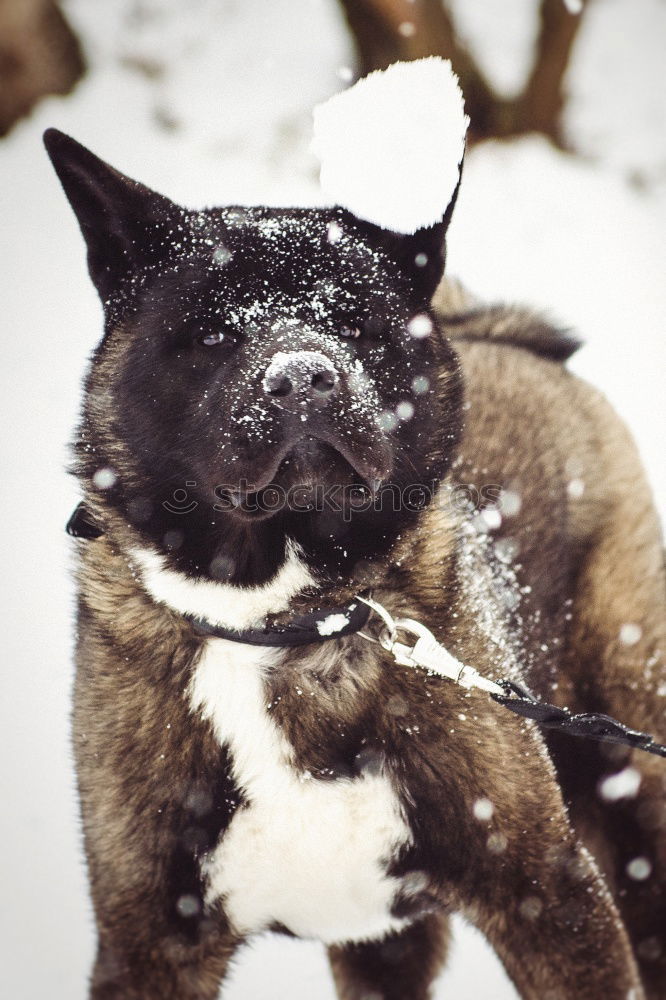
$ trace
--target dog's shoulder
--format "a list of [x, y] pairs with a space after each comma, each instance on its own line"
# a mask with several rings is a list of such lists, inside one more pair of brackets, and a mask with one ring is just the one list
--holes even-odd
[[490, 342], [527, 350], [536, 355], [557, 362], [566, 362], [580, 347], [582, 342], [569, 331], [553, 325], [539, 313], [526, 307], [511, 305], [487, 305], [478, 301], [458, 282], [445, 279], [438, 288], [432, 303], [444, 333], [452, 342]]

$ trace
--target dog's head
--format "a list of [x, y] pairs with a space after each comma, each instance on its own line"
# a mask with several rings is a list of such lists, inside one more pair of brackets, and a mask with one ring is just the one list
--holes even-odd
[[[87, 243], [90, 275], [104, 303], [106, 332], [93, 360], [78, 449], [78, 470], [92, 495], [129, 521], [180, 568], [207, 575], [221, 548], [264, 545], [279, 553], [282, 538], [295, 538], [320, 567], [339, 574], [347, 564], [385, 549], [428, 496], [450, 462], [459, 430], [460, 388], [456, 357], [438, 330], [428, 304], [443, 272], [445, 235], [453, 205], [439, 224], [408, 237], [390, 233], [338, 209], [222, 208], [191, 212], [122, 175], [66, 136], [51, 129], [44, 140]], [[232, 578], [262, 578], [274, 562], [262, 555], [262, 569], [251, 568], [234, 553]]]

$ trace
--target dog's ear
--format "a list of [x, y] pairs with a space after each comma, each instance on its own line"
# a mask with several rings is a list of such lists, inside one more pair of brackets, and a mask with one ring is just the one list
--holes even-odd
[[91, 278], [103, 300], [108, 299], [131, 271], [148, 263], [155, 258], [169, 233], [178, 229], [184, 212], [167, 198], [154, 192], [111, 167], [70, 137], [55, 129], [48, 129], [44, 135], [44, 143], [63, 188], [76, 216], [88, 250], [88, 265]]
[[458, 196], [462, 175], [462, 163], [461, 161], [457, 184], [441, 221], [431, 226], [418, 229], [414, 234], [408, 235], [393, 232], [362, 221], [360, 226], [365, 236], [395, 260], [408, 279], [416, 304], [428, 306], [444, 272], [446, 256], [446, 237]]

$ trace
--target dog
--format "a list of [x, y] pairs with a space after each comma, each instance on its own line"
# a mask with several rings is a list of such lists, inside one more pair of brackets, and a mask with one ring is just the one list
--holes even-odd
[[268, 930], [324, 942], [341, 999], [424, 1000], [446, 957], [449, 914], [461, 913], [487, 936], [522, 998], [633, 1000], [666, 997], [666, 767], [657, 757], [548, 730], [517, 716], [479, 687], [465, 687], [396, 655], [394, 621], [429, 630], [450, 657], [486, 678], [527, 684], [537, 698], [577, 712], [603, 712], [664, 738], [666, 585], [660, 526], [634, 444], [607, 401], [564, 367], [578, 342], [528, 310], [480, 305], [444, 277], [446, 233], [456, 197], [439, 224], [405, 237], [360, 220], [343, 209], [216, 208], [193, 212], [127, 178], [59, 131], [48, 130], [45, 144], [86, 241], [90, 275], [104, 303], [105, 331], [90, 365], [73, 461], [85, 498], [70, 530], [77, 536], [78, 632], [73, 734], [86, 852], [100, 942], [89, 994], [96, 1000], [202, 1000], [216, 997], [236, 950], [252, 935]]

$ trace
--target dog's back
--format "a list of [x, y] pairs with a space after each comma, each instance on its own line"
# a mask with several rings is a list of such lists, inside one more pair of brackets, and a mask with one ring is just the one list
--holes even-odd
[[[563, 366], [581, 343], [525, 308], [482, 306], [456, 283], [442, 282], [434, 301], [444, 329], [460, 356], [466, 389], [465, 430], [454, 477], [461, 483], [498, 484], [507, 493], [499, 499], [497, 524], [491, 522], [493, 537], [507, 541], [500, 548], [530, 576], [531, 591], [522, 596], [527, 606], [537, 600], [548, 616], [543, 624], [545, 642], [561, 616], [577, 619], [583, 613], [595, 615], [595, 637], [587, 635], [587, 653], [578, 650], [565, 664], [570, 677], [560, 677], [559, 702], [572, 698], [581, 709], [606, 700], [600, 689], [632, 692], [628, 703], [617, 701], [616, 710], [630, 723], [664, 729], [664, 698], [656, 693], [666, 644], [666, 585], [661, 528], [638, 451], [625, 425], [601, 392]], [[602, 644], [610, 643], [597, 667], [603, 675], [594, 677]], [[595, 656], [589, 647], [592, 640], [598, 646]]]

